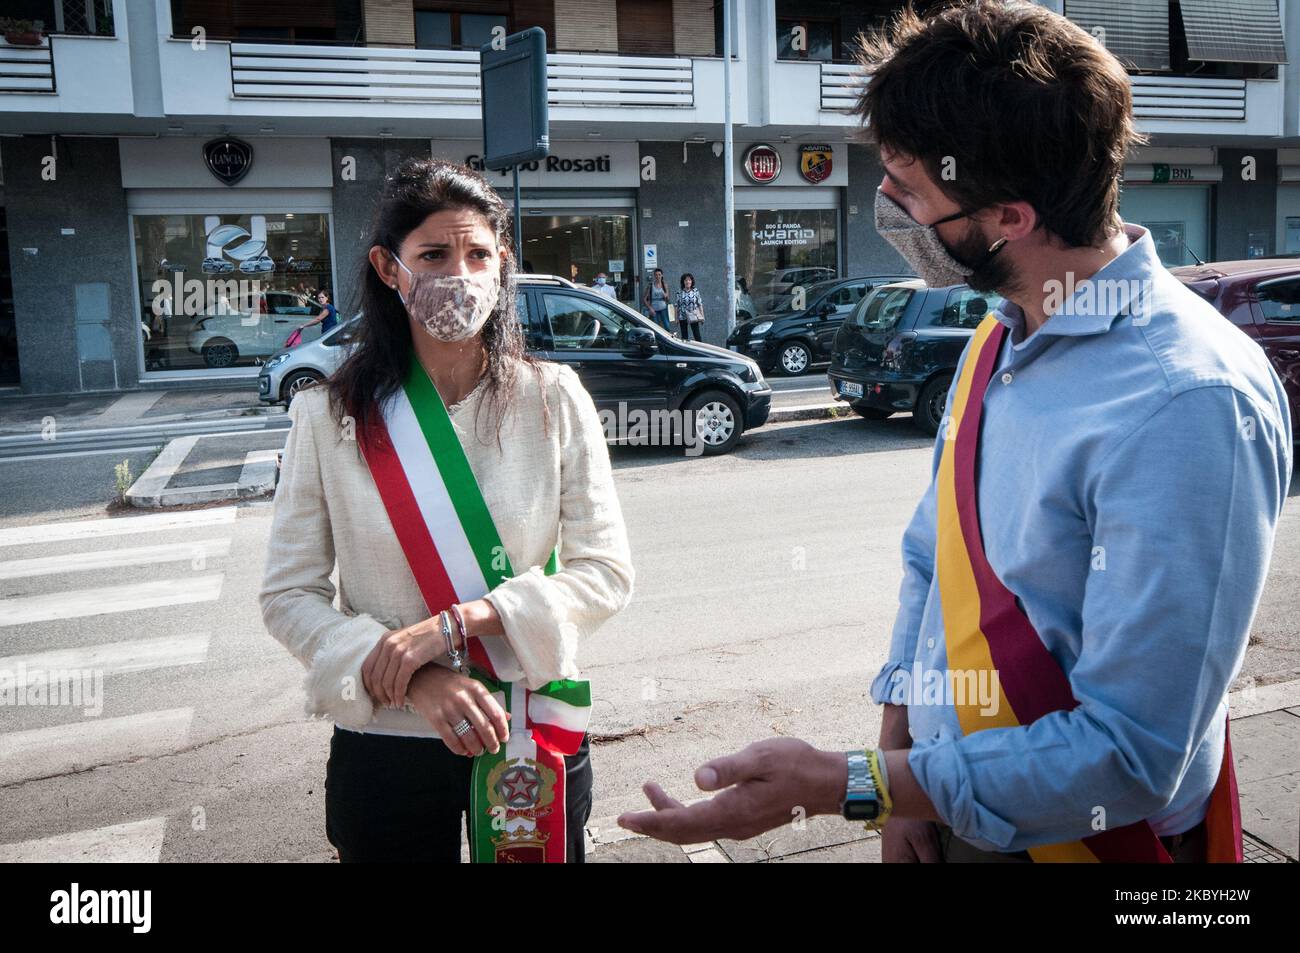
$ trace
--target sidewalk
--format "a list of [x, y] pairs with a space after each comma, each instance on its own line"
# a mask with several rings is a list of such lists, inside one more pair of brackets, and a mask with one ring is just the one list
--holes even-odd
[[[1300, 860], [1300, 713], [1300, 680], [1277, 685], [1250, 686], [1229, 696], [1232, 714], [1231, 733], [1242, 810], [1244, 861], [1248, 863], [1293, 863]], [[834, 817], [810, 817], [799, 830], [791, 824], [746, 841], [719, 841], [680, 847], [638, 836], [617, 826], [615, 815], [591, 819], [587, 825], [589, 861], [616, 863], [665, 862], [685, 863], [808, 862], [837, 863], [880, 863], [881, 847], [879, 836]], [[628, 805], [627, 810], [648, 810], [648, 804]], [[694, 766], [684, 766], [683, 774], [689, 775]]]
[[283, 413], [283, 408], [263, 404], [258, 398], [256, 380], [250, 380], [246, 385], [208, 388], [181, 388], [166, 390], [143, 390], [118, 393], [62, 395], [25, 395], [0, 398], [0, 435], [39, 434], [51, 421], [60, 431], [94, 430], [138, 425]]

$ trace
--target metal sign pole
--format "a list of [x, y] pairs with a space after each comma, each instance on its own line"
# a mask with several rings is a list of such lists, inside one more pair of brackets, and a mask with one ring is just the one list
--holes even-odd
[[734, 207], [733, 155], [731, 101], [731, 76], [732, 0], [724, 0], [723, 14], [724, 54], [724, 183], [726, 306], [726, 327], [728, 338], [735, 327], [736, 315]]

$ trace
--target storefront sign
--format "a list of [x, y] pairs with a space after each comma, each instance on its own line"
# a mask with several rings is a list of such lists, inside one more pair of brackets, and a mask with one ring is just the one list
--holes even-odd
[[762, 227], [752, 230], [751, 238], [761, 246], [789, 246], [807, 245], [816, 238], [816, 229], [803, 227], [797, 222], [765, 223]]
[[832, 169], [832, 148], [829, 144], [800, 145], [800, 174], [807, 181], [813, 184], [819, 184], [830, 176]]
[[1154, 184], [1212, 183], [1222, 181], [1223, 169], [1220, 165], [1154, 163], [1145, 164], [1131, 163], [1124, 166], [1124, 182]]
[[230, 136], [206, 142], [203, 147], [203, 158], [208, 169], [219, 181], [228, 186], [233, 186], [247, 175], [252, 166], [253, 158], [252, 146], [242, 140]]
[[[551, 155], [519, 165], [520, 187], [637, 187], [639, 183], [639, 147], [637, 143], [621, 142], [551, 142]], [[483, 167], [484, 149], [479, 140], [432, 140], [431, 155], [462, 164], [480, 173], [497, 188], [513, 187], [512, 169], [490, 170]]]
[[773, 181], [779, 176], [781, 169], [781, 156], [771, 145], [760, 143], [752, 146], [744, 153], [742, 167], [747, 177], [752, 181], [758, 184], [765, 184]]

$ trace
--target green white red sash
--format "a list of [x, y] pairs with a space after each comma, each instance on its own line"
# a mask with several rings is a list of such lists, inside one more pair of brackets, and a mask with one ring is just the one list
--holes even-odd
[[[1007, 329], [990, 312], [975, 332], [948, 411], [950, 418], [938, 473], [936, 570], [939, 584], [950, 672], [998, 674], [987, 683], [998, 686], [1000, 701], [994, 713], [971, 693], [954, 691], [953, 698], [966, 700], [955, 708], [964, 733], [1029, 724], [1050, 712], [1076, 708], [1069, 680], [1039, 637], [1011, 591], [1000, 582], [985, 556], [978, 511], [976, 469], [984, 398]], [[1173, 860], [1147, 820], [1105, 830], [1077, 841], [1029, 849], [1034, 861], [1125, 862], [1169, 862]], [[1242, 862], [1242, 839], [1239, 801], [1230, 742], [1225, 731], [1224, 757], [1206, 815], [1208, 862]]]
[[[454, 603], [475, 601], [515, 574], [445, 406], [422, 365], [412, 356], [403, 388], [386, 401], [357, 440], [431, 617]], [[473, 862], [562, 862], [566, 859], [565, 756], [580, 748], [590, 713], [589, 684], [579, 680], [553, 681], [536, 690], [527, 689], [519, 663], [505, 636], [470, 638], [468, 648], [471, 674], [487, 686], [511, 717], [509, 739], [496, 755], [486, 751], [474, 759], [469, 829]], [[558, 569], [554, 551], [545, 570], [549, 575]]]

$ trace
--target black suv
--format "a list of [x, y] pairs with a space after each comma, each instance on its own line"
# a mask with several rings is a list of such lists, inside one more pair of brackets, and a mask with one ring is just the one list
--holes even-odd
[[695, 414], [696, 434], [705, 455], [730, 452], [745, 431], [761, 426], [769, 415], [772, 391], [755, 362], [714, 345], [677, 339], [629, 307], [558, 277], [529, 274], [518, 277], [518, 309], [528, 349], [539, 357], [572, 366], [592, 397], [598, 411], [610, 411], [618, 421], [620, 411], [684, 411]]
[[978, 324], [1004, 300], [993, 292], [977, 292], [964, 285], [928, 289], [918, 278], [882, 286], [865, 299], [842, 325], [835, 339], [828, 377], [833, 398], [844, 401], [866, 419], [884, 419], [899, 411], [913, 411], [914, 421], [925, 433], [936, 435], [944, 414], [947, 396], [960, 356]]
[[802, 299], [803, 308], [795, 309], [798, 296], [787, 296], [778, 310], [738, 324], [727, 340], [729, 349], [752, 357], [766, 373], [778, 369], [788, 375], [800, 375], [816, 364], [829, 362], [834, 338], [843, 321], [870, 292], [881, 285], [910, 277], [898, 275], [826, 279], [807, 286]]

